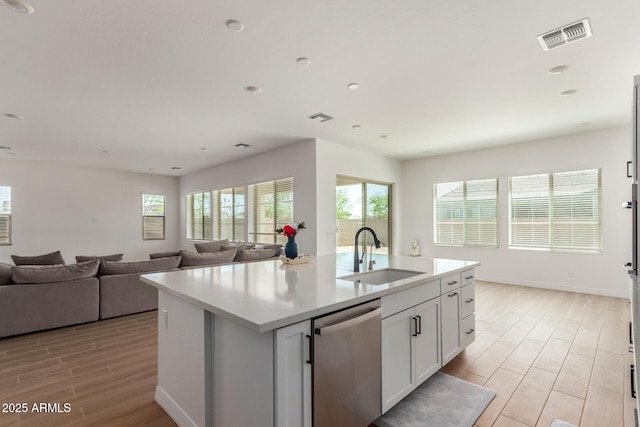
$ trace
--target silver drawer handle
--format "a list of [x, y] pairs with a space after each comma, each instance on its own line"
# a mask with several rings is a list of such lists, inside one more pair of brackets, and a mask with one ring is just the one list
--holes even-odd
[[467, 276], [466, 275], [465, 280], [473, 279], [475, 277], [472, 275], [471, 276]]
[[466, 332], [466, 334], [470, 334], [474, 332], [474, 329], [469, 330], [471, 331]]
[[464, 302], [469, 303], [470, 303], [474, 301], [473, 297], [472, 299], [469, 299]]
[[451, 281], [453, 282], [448, 282], [448, 285], [453, 285], [459, 283], [456, 281]]
[[459, 294], [455, 293], [451, 293], [453, 294], [449, 294], [448, 297], [453, 297]]

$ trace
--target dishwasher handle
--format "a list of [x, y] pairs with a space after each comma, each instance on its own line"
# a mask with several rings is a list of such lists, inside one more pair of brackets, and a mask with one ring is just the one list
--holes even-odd
[[321, 336], [330, 334], [353, 326], [362, 323], [379, 315], [381, 315], [382, 310], [383, 309], [379, 307], [362, 315], [352, 318], [336, 324], [320, 328], [315, 328], [315, 334]]

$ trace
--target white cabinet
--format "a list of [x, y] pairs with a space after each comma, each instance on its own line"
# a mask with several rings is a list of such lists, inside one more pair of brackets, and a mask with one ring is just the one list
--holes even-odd
[[467, 270], [462, 272], [461, 273], [461, 281], [462, 285], [461, 290], [461, 316], [460, 333], [461, 347], [463, 348], [472, 343], [475, 339], [475, 293], [474, 270]]
[[444, 365], [454, 358], [462, 350], [461, 346], [460, 337], [460, 288], [450, 289], [440, 297], [442, 314], [442, 363]]
[[312, 390], [311, 380], [310, 347], [311, 321], [304, 321], [299, 323], [276, 330], [275, 335], [275, 382], [276, 386], [275, 407], [275, 427], [311, 427], [312, 423], [311, 400]]
[[[440, 285], [439, 281], [434, 281], [409, 290], [392, 295], [382, 298], [383, 315], [387, 316], [382, 321], [382, 412], [384, 413], [401, 400], [441, 367], [440, 350], [440, 300], [437, 296]], [[436, 297], [416, 305], [420, 300], [414, 299], [417, 294], [424, 296]], [[403, 310], [394, 314], [390, 312], [390, 307]]]

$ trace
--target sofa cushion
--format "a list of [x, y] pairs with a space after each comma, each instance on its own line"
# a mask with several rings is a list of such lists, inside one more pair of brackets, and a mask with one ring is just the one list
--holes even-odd
[[250, 261], [254, 261], [267, 259], [272, 258], [280, 252], [280, 248], [276, 249], [260, 249], [252, 248], [250, 249], [240, 249], [237, 254], [234, 260], [239, 262]]
[[122, 261], [123, 259], [123, 254], [112, 254], [114, 255], [94, 256], [76, 256], [76, 262], [84, 262], [97, 259], [101, 261]]
[[236, 242], [232, 242], [227, 245], [222, 245], [221, 250], [238, 249], [236, 250], [245, 249], [250, 249], [252, 248], [256, 245], [252, 243]]
[[222, 250], [217, 252], [209, 253], [199, 253], [182, 250], [180, 251], [182, 258], [182, 262], [180, 263], [180, 267], [201, 266], [221, 264], [233, 262], [238, 250], [235, 247], [230, 249]]
[[104, 261], [100, 263], [99, 271], [98, 275], [130, 274], [128, 273], [145, 273], [176, 268], [180, 265], [181, 256], [175, 256], [173, 257], [167, 257], [148, 260], [124, 262], [110, 261]]
[[60, 251], [59, 250], [50, 253], [36, 256], [25, 256], [11, 255], [12, 260], [16, 266], [25, 265], [46, 265], [65, 264], [65, 263]]
[[80, 263], [65, 265], [30, 265], [16, 266], [12, 268], [13, 281], [18, 284], [29, 284], [48, 283], [68, 281], [92, 277], [96, 275], [100, 261], [98, 260], [93, 260]]
[[208, 253], [217, 252], [221, 250], [222, 245], [228, 245], [229, 241], [227, 238], [222, 240], [215, 240], [202, 243], [194, 243], [195, 248], [198, 253]]
[[14, 283], [12, 279], [13, 275], [12, 273], [12, 269], [13, 265], [6, 263], [0, 262], [0, 285], [5, 285]]
[[151, 253], [149, 256], [150, 259], [154, 259], [161, 258], [178, 256], [180, 255], [179, 251], [170, 251], [168, 252]]

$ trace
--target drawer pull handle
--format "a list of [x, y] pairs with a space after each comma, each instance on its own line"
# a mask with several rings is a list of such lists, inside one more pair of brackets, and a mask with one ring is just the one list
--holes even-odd
[[413, 337], [417, 337], [418, 333], [419, 335], [418, 326], [418, 318], [416, 317], [412, 317], [412, 319], [414, 323], [414, 331], [412, 334]]
[[448, 282], [448, 285], [454, 285], [458, 283], [457, 281], [451, 281], [453, 282]]
[[465, 280], [473, 279], [475, 277], [472, 275], [468, 276], [467, 277], [466, 275]]
[[472, 298], [470, 299], [468, 299], [464, 302], [469, 303], [470, 303], [474, 301], [474, 299]]
[[468, 335], [474, 332], [474, 329], [471, 329], [467, 332], [465, 333]]
[[458, 294], [454, 292], [454, 293], [448, 295], [448, 297], [453, 297], [457, 295], [458, 295]]

